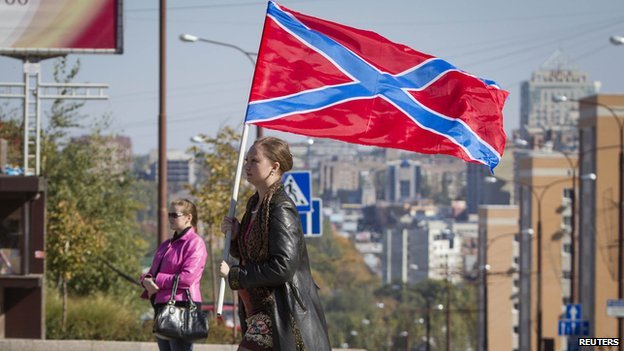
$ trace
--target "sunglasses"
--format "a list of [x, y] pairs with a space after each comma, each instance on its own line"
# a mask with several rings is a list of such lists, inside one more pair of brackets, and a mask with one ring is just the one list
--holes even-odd
[[185, 215], [184, 213], [178, 212], [169, 212], [168, 215], [169, 218], [175, 219]]

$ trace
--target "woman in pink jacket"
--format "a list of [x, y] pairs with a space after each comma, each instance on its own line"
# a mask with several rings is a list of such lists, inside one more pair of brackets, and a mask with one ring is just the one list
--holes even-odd
[[[160, 244], [154, 256], [149, 272], [143, 275], [140, 280], [145, 290], [142, 297], [150, 299], [156, 311], [169, 301], [172, 291], [175, 273], [179, 275], [179, 283], [175, 298], [176, 304], [187, 305], [187, 300], [185, 290], [189, 290], [192, 300], [201, 308], [200, 282], [207, 257], [207, 253], [203, 239], [194, 231], [197, 224], [197, 213], [196, 206], [188, 200], [184, 199], [171, 202], [168, 216], [170, 227], [174, 232], [172, 237]], [[166, 340], [156, 337], [160, 351], [191, 351], [193, 343], [179, 339]]]

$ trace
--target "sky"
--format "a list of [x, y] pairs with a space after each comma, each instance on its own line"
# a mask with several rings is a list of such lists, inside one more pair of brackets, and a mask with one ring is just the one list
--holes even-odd
[[[534, 0], [512, 1], [476, 0], [467, 1], [451, 0], [426, 1], [416, 0], [284, 0], [277, 3], [295, 11], [378, 33], [393, 41], [444, 59], [456, 66], [477, 76], [493, 80], [510, 93], [504, 109], [504, 126], [508, 134], [519, 126], [520, 85], [552, 55], [559, 50], [569, 57], [578, 69], [588, 74], [591, 81], [601, 81], [600, 93], [624, 93], [624, 46], [610, 45], [609, 36], [624, 35], [624, 0]], [[181, 33], [188, 33], [204, 38], [233, 44], [247, 51], [257, 52], [268, 2], [259, 0], [167, 0], [167, 148], [183, 150], [191, 146], [190, 138], [199, 133], [214, 135], [219, 128], [228, 125], [241, 130], [254, 68], [247, 56], [233, 49], [204, 43], [186, 43], [177, 39]], [[159, 41], [158, 0], [127, 0], [124, 4], [124, 53], [119, 55], [69, 55], [70, 61], [81, 60], [81, 69], [75, 83], [102, 83], [110, 85], [107, 101], [88, 101], [83, 108], [89, 119], [108, 114], [113, 118], [112, 132], [131, 137], [135, 155], [145, 154], [158, 148], [159, 78]], [[22, 82], [22, 61], [0, 56], [0, 83]], [[42, 61], [42, 82], [52, 82], [53, 59]], [[264, 134], [283, 137], [290, 141], [304, 141], [303, 137], [268, 131]]]

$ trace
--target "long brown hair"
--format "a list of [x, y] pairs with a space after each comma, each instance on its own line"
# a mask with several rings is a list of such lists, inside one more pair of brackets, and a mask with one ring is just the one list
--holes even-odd
[[278, 162], [280, 165], [280, 175], [285, 173], [292, 169], [293, 165], [293, 159], [287, 142], [281, 139], [274, 137], [265, 137], [255, 141], [253, 145], [257, 147], [261, 147], [264, 154], [267, 158], [273, 162]]

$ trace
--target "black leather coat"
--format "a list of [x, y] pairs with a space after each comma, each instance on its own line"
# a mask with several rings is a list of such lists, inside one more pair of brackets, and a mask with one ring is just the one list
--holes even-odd
[[[282, 189], [275, 193], [270, 202], [269, 217], [269, 259], [264, 262], [231, 267], [228, 279], [232, 289], [266, 287], [271, 287], [275, 303], [272, 309], [273, 338], [274, 350], [296, 351], [295, 336], [289, 322], [289, 315], [293, 317], [307, 351], [329, 351], [331, 348], [328, 336], [326, 322], [317, 291], [318, 287], [312, 279], [306, 245], [296, 206]], [[244, 308], [240, 302], [242, 331], [246, 330]], [[235, 257], [237, 252], [231, 252]]]

